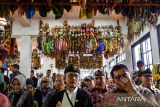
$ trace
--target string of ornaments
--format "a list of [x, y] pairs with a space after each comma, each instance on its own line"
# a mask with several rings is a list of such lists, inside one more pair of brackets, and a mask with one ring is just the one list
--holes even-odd
[[[92, 20], [92, 22], [88, 24], [86, 23], [81, 24], [83, 25], [71, 26], [69, 25], [67, 20], [65, 20], [62, 26], [55, 26], [50, 29], [48, 22], [44, 24], [41, 20], [41, 28], [37, 38], [38, 48], [45, 55], [52, 58], [56, 58], [56, 65], [62, 66], [64, 63], [64, 68], [65, 67], [66, 60], [66, 56], [68, 56], [71, 54], [75, 56], [79, 56], [81, 58], [86, 54], [90, 54], [94, 60], [95, 59], [100, 57], [101, 59], [102, 60], [102, 55], [103, 53], [106, 59], [118, 53], [122, 50], [124, 49], [124, 35], [121, 30], [121, 27], [118, 25], [114, 27], [114, 26], [111, 25], [94, 27], [94, 20]], [[98, 67], [99, 68], [101, 64], [96, 66]], [[63, 68], [63, 67], [57, 67], [59, 68]], [[82, 65], [84, 64], [80, 64], [78, 65]], [[101, 62], [103, 62], [102, 61], [98, 61]], [[81, 62], [83, 61], [78, 61]]]

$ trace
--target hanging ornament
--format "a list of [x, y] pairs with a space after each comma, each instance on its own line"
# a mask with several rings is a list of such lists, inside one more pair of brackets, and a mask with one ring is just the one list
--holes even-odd
[[3, 65], [3, 64], [1, 60], [0, 61], [0, 69]]
[[40, 6], [39, 8], [39, 12], [40, 16], [45, 17], [47, 17], [47, 13], [48, 11], [46, 7], [47, 6]]
[[[64, 9], [68, 12], [70, 12], [71, 8], [72, 8], [70, 4], [69, 6], [64, 6]], [[70, 0], [64, 0], [65, 3], [70, 3]]]
[[98, 47], [97, 50], [101, 55], [105, 49], [105, 47], [106, 47], [104, 42], [101, 38], [100, 43]]
[[34, 6], [30, 6], [32, 5], [28, 6], [27, 18], [30, 19], [34, 16], [36, 10], [35, 10]]
[[[109, 5], [108, 7], [106, 6], [98, 6], [98, 10], [100, 14], [101, 13], [103, 15], [109, 14]], [[106, 3], [106, 0], [99, 0], [99, 3]]]
[[[96, 13], [93, 6], [86, 6], [86, 14], [87, 18], [90, 18], [88, 19], [93, 18], [94, 15], [95, 17]], [[86, 5], [88, 3], [92, 3], [94, 1], [92, 0], [87, 0]]]
[[[55, 16], [55, 19], [60, 19], [63, 15], [64, 11], [64, 7], [61, 5], [59, 6], [54, 6], [53, 8], [53, 12]], [[62, 3], [64, 1], [60, 0], [52, 0], [52, 2], [53, 4], [59, 2], [57, 3]]]
[[80, 7], [79, 17], [80, 19], [84, 19], [86, 16], [86, 0], [81, 0]]

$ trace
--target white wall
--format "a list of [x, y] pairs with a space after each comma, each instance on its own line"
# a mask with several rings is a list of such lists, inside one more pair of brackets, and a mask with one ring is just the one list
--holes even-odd
[[39, 32], [39, 20], [31, 20], [30, 22], [30, 26], [22, 26], [18, 20], [14, 20], [12, 26], [12, 38], [14, 38], [22, 36], [26, 36], [31, 35], [29, 36], [37, 35]]
[[[130, 44], [127, 44], [127, 48], [125, 50], [126, 56], [126, 60], [123, 62], [122, 63], [126, 65], [129, 69], [131, 72], [133, 69], [132, 62], [132, 58], [131, 45], [138, 41], [140, 39], [146, 34], [149, 32], [150, 32], [151, 42], [152, 51], [153, 59], [153, 64], [158, 63], [160, 63], [159, 49], [158, 46], [157, 31], [156, 27], [151, 26], [147, 26], [145, 27], [143, 32], [141, 32], [140, 36], [136, 37]], [[109, 62], [114, 58], [115, 58], [115, 56], [106, 61], [107, 65], [108, 66], [109, 66]], [[158, 18], [157, 25], [159, 25], [160, 23], [160, 15]], [[111, 69], [107, 69], [108, 71], [109, 74], [111, 70]]]

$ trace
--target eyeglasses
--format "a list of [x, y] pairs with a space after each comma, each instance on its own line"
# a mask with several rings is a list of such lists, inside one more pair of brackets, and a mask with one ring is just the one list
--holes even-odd
[[152, 77], [154, 76], [152, 75], [141, 75], [144, 76], [145, 78]]
[[116, 76], [114, 76], [115, 79], [120, 80], [121, 77], [126, 77], [127, 75], [125, 72], [124, 74]]

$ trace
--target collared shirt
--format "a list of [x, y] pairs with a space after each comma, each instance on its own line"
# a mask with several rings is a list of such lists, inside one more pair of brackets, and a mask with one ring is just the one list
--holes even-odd
[[[148, 89], [152, 92], [155, 97], [157, 102], [158, 102], [159, 105], [160, 103], [160, 90], [155, 87], [156, 86], [151, 86], [150, 88], [146, 88]], [[141, 87], [143, 87], [142, 84]]]
[[145, 105], [147, 107], [158, 106], [155, 104], [157, 103], [152, 101], [156, 99], [155, 98], [151, 92], [151, 91], [146, 88], [139, 86], [136, 87], [137, 93], [135, 95], [131, 95], [126, 92], [126, 91], [115, 88], [115, 89], [108, 91], [104, 94], [104, 98], [103, 101], [104, 99], [103, 103], [102, 101], [103, 107], [118, 107], [116, 106], [121, 107], [141, 107]]
[[[71, 92], [68, 90], [66, 90], [71, 101], [74, 106], [76, 99], [76, 98], [78, 87], [77, 87], [72, 91]], [[71, 105], [68, 98], [67, 99], [66, 91], [63, 96], [62, 103], [62, 107], [71, 107]]]

